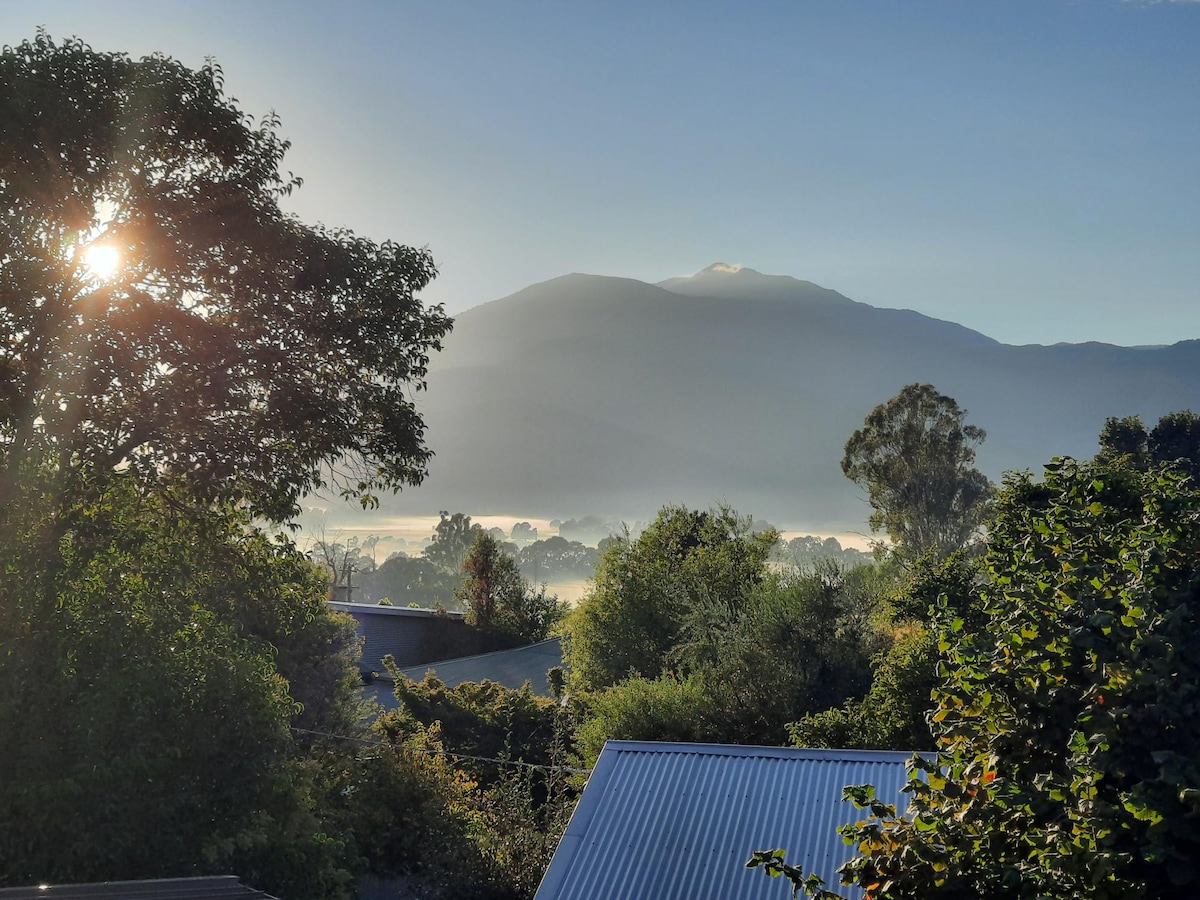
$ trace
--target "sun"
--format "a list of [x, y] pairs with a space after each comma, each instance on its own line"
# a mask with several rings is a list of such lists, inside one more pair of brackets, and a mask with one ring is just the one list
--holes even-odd
[[93, 277], [103, 280], [111, 279], [121, 266], [121, 255], [117, 248], [107, 245], [91, 245], [86, 249], [83, 257], [86, 268]]

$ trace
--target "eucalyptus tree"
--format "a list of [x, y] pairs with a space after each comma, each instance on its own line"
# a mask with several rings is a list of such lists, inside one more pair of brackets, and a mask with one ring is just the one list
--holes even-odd
[[97, 52], [76, 38], [57, 43], [43, 33], [0, 52], [0, 322], [0, 462], [10, 473], [49, 455], [61, 467], [117, 469], [149, 479], [178, 475], [203, 499], [236, 499], [271, 519], [289, 519], [303, 493], [334, 480], [343, 493], [370, 505], [377, 491], [420, 482], [430, 455], [411, 393], [422, 388], [428, 359], [452, 324], [439, 306], [425, 308], [416, 295], [436, 276], [428, 250], [367, 240], [342, 229], [306, 225], [279, 205], [302, 181], [280, 167], [290, 143], [279, 135], [276, 116], [254, 120], [225, 95], [222, 72], [214, 62], [193, 70], [162, 54], [135, 60], [122, 53]]
[[1099, 436], [1100, 451], [1095, 458], [1100, 462], [1114, 462], [1120, 460], [1126, 464], [1144, 470], [1155, 464], [1166, 464], [1196, 479], [1200, 477], [1200, 416], [1190, 410], [1181, 410], [1163, 415], [1152, 429], [1148, 430], [1138, 415], [1121, 418], [1109, 417]]
[[979, 530], [993, 488], [986, 476], [975, 467], [975, 448], [986, 439], [985, 429], [965, 423], [967, 412], [952, 398], [942, 394], [931, 384], [906, 385], [896, 396], [874, 408], [846, 443], [841, 466], [845, 475], [866, 490], [873, 511], [868, 523], [873, 531], [885, 530], [899, 555], [912, 560], [931, 550], [943, 557], [967, 544]]

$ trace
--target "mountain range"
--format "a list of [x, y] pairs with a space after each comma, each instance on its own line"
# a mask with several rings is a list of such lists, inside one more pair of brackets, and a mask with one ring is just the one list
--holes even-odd
[[844, 443], [870, 410], [912, 382], [930, 382], [969, 411], [968, 421], [988, 429], [977, 462], [993, 479], [1012, 469], [1035, 469], [1056, 455], [1091, 456], [1106, 417], [1139, 413], [1151, 424], [1162, 413], [1195, 405], [1200, 394], [1200, 340], [1187, 340], [1165, 347], [1122, 347], [1098, 343], [1012, 346], [959, 325], [906, 310], [873, 307], [803, 280], [718, 263], [694, 275], [653, 284], [623, 278], [573, 274], [535, 285], [458, 315], [453, 332], [431, 364], [427, 392], [416, 396], [435, 455], [425, 485], [384, 500], [384, 513], [414, 515], [443, 509], [562, 518], [588, 514], [643, 520], [666, 502], [705, 507], [721, 501], [785, 527], [830, 531], [862, 530], [868, 511], [861, 491], [843, 477], [839, 464]]

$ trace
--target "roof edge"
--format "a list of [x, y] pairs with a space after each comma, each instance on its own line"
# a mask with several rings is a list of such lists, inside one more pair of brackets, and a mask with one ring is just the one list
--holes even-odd
[[648, 753], [668, 753], [736, 757], [805, 759], [830, 759], [846, 761], [881, 762], [902, 762], [917, 755], [934, 757], [936, 751], [918, 751], [810, 748], [782, 747], [759, 745], [615, 740], [608, 740], [600, 753], [601, 758], [607, 753], [639, 752]]
[[443, 617], [454, 620], [461, 620], [465, 618], [465, 612], [439, 609], [407, 607], [327, 600], [327, 606], [335, 610], [352, 614], [359, 613], [367, 615], [401, 616], [426, 618], [435, 617]]

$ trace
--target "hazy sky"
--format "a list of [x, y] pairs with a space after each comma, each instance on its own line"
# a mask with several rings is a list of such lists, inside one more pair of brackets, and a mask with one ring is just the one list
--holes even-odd
[[573, 270], [655, 281], [698, 270], [718, 260], [808, 279], [874, 305], [914, 308], [1014, 343], [1098, 340], [1132, 345], [1200, 338], [1200, 2], [1104, 0], [697, 2], [551, 0], [380, 2], [118, 2], [114, 0], [0, 0], [0, 43], [17, 43], [43, 24], [56, 37], [77, 35], [98, 49], [167, 53], [195, 65], [214, 55], [224, 68], [227, 89], [249, 113], [279, 112], [294, 147], [286, 162], [306, 183], [290, 204], [304, 218], [432, 248], [442, 274], [426, 296], [458, 311]]

